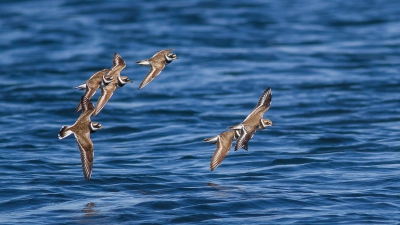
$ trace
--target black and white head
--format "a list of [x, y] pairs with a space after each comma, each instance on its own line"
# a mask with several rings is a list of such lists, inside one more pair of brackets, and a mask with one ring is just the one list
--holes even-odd
[[177, 55], [174, 53], [169, 53], [165, 55], [166, 61], [168, 63], [172, 62], [173, 60], [178, 59]]
[[121, 87], [128, 83], [132, 83], [132, 81], [128, 78], [130, 77], [125, 76], [122, 76], [118, 77], [118, 86]]
[[106, 86], [107, 85], [112, 82], [113, 78], [113, 76], [108, 76], [104, 75], [102, 79], [102, 85]]
[[274, 125], [271, 120], [267, 119], [261, 119], [261, 127], [259, 128], [264, 129], [270, 126], [274, 126]]
[[90, 126], [91, 133], [93, 133], [100, 129], [104, 129], [103, 128], [99, 122], [92, 122], [91, 121]]

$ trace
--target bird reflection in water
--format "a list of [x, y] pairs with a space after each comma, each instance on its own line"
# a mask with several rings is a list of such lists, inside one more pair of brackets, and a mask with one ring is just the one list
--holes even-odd
[[207, 185], [208, 186], [215, 188], [219, 190], [228, 190], [228, 188], [223, 186], [221, 186], [211, 182], [208, 182]]
[[90, 202], [88, 203], [87, 203], [85, 207], [82, 210], [83, 213], [85, 213], [85, 216], [93, 216], [97, 214], [98, 212], [99, 211], [93, 209], [97, 206], [94, 203]]

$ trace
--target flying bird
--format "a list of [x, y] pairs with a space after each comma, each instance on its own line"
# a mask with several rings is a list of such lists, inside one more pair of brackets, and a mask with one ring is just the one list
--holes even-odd
[[139, 89], [143, 88], [145, 86], [150, 83], [153, 79], [157, 77], [165, 67], [166, 65], [170, 63], [174, 60], [178, 59], [177, 55], [173, 53], [169, 53], [174, 49], [169, 49], [165, 50], [162, 50], [156, 53], [155, 55], [148, 59], [136, 62], [137, 64], [145, 66], [149, 65], [150, 66], [150, 70], [141, 83], [138, 88]]
[[107, 76], [109, 76], [113, 77], [111, 83], [105, 86], [101, 89], [101, 95], [98, 100], [96, 106], [95, 111], [92, 116], [95, 116], [101, 111], [112, 96], [115, 90], [123, 86], [128, 83], [132, 83], [132, 81], [126, 76], [120, 76], [121, 71], [126, 67], [126, 64], [122, 57], [116, 53], [115, 52], [113, 62], [113, 66]]
[[241, 148], [248, 150], [248, 142], [253, 136], [256, 130], [263, 129], [274, 125], [271, 120], [267, 119], [262, 119], [264, 114], [270, 107], [272, 99], [272, 93], [271, 88], [268, 87], [261, 96], [256, 106], [250, 114], [246, 118], [243, 122], [234, 126], [227, 128], [233, 130], [240, 130], [240, 136], [239, 136], [235, 146], [235, 151]]
[[100, 129], [104, 129], [99, 122], [92, 122], [90, 117], [94, 112], [94, 107], [90, 100], [83, 95], [81, 100], [82, 104], [82, 112], [80, 116], [74, 124], [70, 126], [62, 126], [62, 127], [58, 135], [59, 139], [65, 138], [72, 134], [75, 136], [78, 146], [80, 153], [82, 166], [84, 177], [88, 181], [91, 177], [93, 165], [94, 151], [94, 146], [90, 138], [90, 134], [95, 132]]
[[[83, 84], [76, 87], [74, 88], [81, 90], [85, 90], [85, 92], [83, 96], [90, 100], [99, 88], [101, 88], [107, 85], [112, 82], [113, 77], [111, 76], [107, 76], [107, 75], [110, 70], [108, 69], [104, 69], [102, 70], [97, 72], [93, 75], [84, 83]], [[79, 112], [82, 108], [82, 101], [80, 101], [76, 109], [76, 112]]]
[[208, 142], [212, 144], [217, 144], [216, 149], [212, 157], [210, 164], [210, 170], [212, 171], [222, 163], [222, 162], [229, 152], [231, 147], [232, 147], [232, 141], [237, 139], [240, 135], [240, 131], [238, 130], [230, 130], [232, 131], [227, 131], [213, 137], [204, 139], [204, 142]]

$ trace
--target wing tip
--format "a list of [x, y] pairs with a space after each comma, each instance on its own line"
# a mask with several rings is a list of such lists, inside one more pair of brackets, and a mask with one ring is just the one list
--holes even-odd
[[139, 90], [143, 88], [149, 84], [152, 80], [149, 82], [145, 82], [147, 75], [139, 86], [138, 89]]
[[266, 93], [269, 98], [272, 98], [272, 90], [269, 86], [266, 90]]
[[89, 174], [84, 173], [84, 178], [86, 181], [90, 181], [91, 177], [91, 173]]
[[217, 167], [213, 167], [211, 164], [210, 166], [210, 172], [211, 172]]
[[213, 157], [210, 163], [210, 170], [211, 172], [215, 170], [222, 162], [222, 161], [219, 162], [214, 160], [216, 159]]

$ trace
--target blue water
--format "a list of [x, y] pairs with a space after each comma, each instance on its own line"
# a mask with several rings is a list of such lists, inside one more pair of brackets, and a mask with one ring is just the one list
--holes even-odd
[[[84, 1], [61, 0], [57, 1], [0, 1], [0, 73], [2, 87], [0, 91], [0, 224], [167, 224], [182, 223], [205, 224], [399, 224], [400, 217], [400, 1], [356, 1], [337, 0], [287, 1], [244, 0], [228, 1]], [[88, 183], [83, 177], [78, 148], [73, 136], [58, 141], [57, 134], [62, 125], [72, 125], [80, 114], [73, 113], [82, 93], [72, 88], [82, 83], [99, 70], [111, 67], [114, 52], [120, 53], [128, 65], [122, 74], [130, 77], [134, 82], [116, 91], [109, 103], [93, 121], [101, 122], [104, 129], [91, 135], [95, 148], [95, 154], [92, 178]], [[272, 87], [274, 101], [265, 116], [273, 121], [275, 126], [256, 133], [249, 143], [249, 150], [232, 151], [215, 171], [209, 172], [209, 163], [216, 146], [201, 141], [222, 132], [228, 127], [241, 122], [254, 107], [266, 87]], [[173, 47], [179, 59], [167, 66], [162, 74], [139, 92], [138, 87], [149, 68], [139, 66], [134, 62], [151, 57], [156, 51]], [[99, 92], [92, 99], [97, 100]]]

